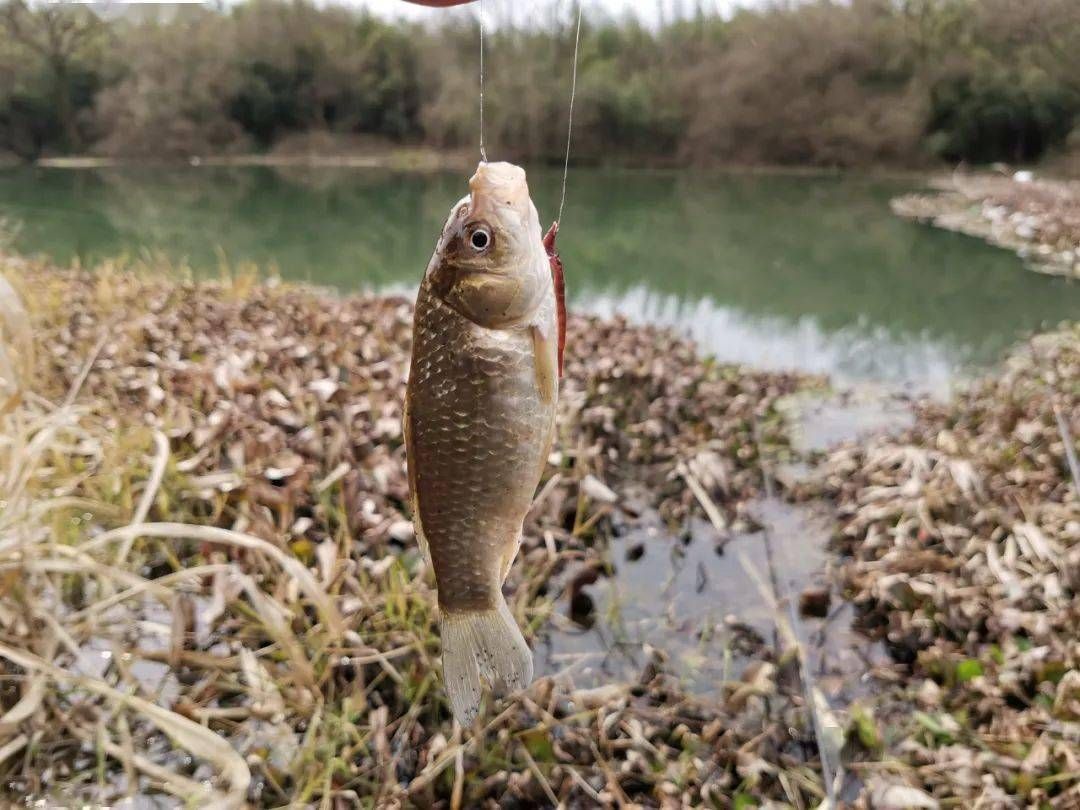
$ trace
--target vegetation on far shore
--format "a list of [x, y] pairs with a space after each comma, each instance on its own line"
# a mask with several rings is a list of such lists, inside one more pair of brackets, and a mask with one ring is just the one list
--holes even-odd
[[[699, 13], [651, 30], [634, 21], [588, 14], [582, 39], [574, 160], [642, 164], [769, 164], [835, 166], [923, 166], [939, 161], [1024, 163], [1054, 157], [1062, 171], [1077, 169], [1080, 135], [1080, 5], [1070, 0], [817, 0], [738, 12], [731, 20]], [[474, 150], [477, 137], [477, 28], [474, 16], [446, 14], [438, 27], [386, 22], [353, 9], [279, 0], [175, 8], [161, 14], [147, 7], [102, 19], [87, 7], [4, 0], [0, 13], [0, 149], [24, 159], [67, 154], [162, 159], [242, 153], [384, 149], [387, 143]], [[571, 8], [536, 12], [529, 28], [497, 26], [488, 39], [487, 139], [499, 155], [521, 160], [559, 162], [564, 151], [573, 33]]]

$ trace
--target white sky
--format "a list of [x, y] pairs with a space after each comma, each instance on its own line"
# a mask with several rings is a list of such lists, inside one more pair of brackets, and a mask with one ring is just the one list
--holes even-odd
[[[776, 0], [583, 0], [587, 13], [601, 13], [617, 18], [632, 14], [651, 27], [663, 21], [692, 15], [699, 5], [707, 12], [729, 15], [737, 8], [759, 6]], [[517, 25], [550, 21], [552, 12], [560, 13], [566, 18], [571, 17], [576, 6], [574, 0], [483, 0], [485, 19], [490, 25], [498, 25], [500, 21], [510, 20]], [[478, 0], [461, 7], [446, 9], [430, 8], [409, 3], [404, 0], [313, 0], [320, 5], [336, 4], [370, 9], [382, 17], [436, 22], [448, 15], [474, 15], [481, 8]], [[30, 0], [32, 5], [36, 2], [46, 3], [67, 2], [114, 6], [135, 5], [220, 4], [229, 5], [236, 0]]]
[[[698, 0], [584, 0], [586, 12], [602, 11], [616, 17], [631, 13], [650, 25], [656, 25], [660, 20], [692, 14], [698, 5]], [[337, 3], [368, 8], [381, 16], [422, 21], [436, 21], [448, 14], [473, 14], [479, 7], [478, 1], [457, 9], [435, 9], [418, 6], [399, 0], [328, 0]], [[485, 16], [489, 21], [506, 19], [509, 14], [517, 24], [526, 23], [531, 16], [538, 21], [548, 17], [553, 7], [560, 8], [568, 15], [574, 6], [573, 0], [539, 0], [535, 2], [522, 2], [518, 0], [484, 0]], [[760, 5], [763, 0], [700, 0], [701, 6], [708, 11], [717, 11], [726, 15], [738, 7]]]

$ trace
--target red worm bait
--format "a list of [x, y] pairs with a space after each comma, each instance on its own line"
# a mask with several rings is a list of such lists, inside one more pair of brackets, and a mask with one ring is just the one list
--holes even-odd
[[555, 242], [559, 227], [558, 220], [552, 225], [542, 241], [549, 258], [554, 286], [557, 306], [558, 341], [558, 368], [560, 379], [563, 375], [564, 360], [563, 362], [566, 339], [566, 314], [564, 269], [563, 264], [555, 246]]

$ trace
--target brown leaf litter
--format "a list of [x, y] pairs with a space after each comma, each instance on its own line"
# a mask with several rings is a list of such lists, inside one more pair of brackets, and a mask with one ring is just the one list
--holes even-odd
[[907, 678], [878, 706], [896, 739], [892, 752], [907, 764], [906, 779], [943, 801], [982, 807], [1080, 807], [1080, 490], [1070, 474], [1065, 441], [1080, 437], [1080, 325], [1039, 336], [1013, 354], [1000, 372], [970, 387], [949, 404], [924, 403], [915, 427], [895, 437], [883, 437], [831, 453], [821, 468], [817, 485], [801, 495], [836, 499], [840, 524], [835, 545], [849, 560], [843, 571], [844, 586], [866, 632], [883, 639], [894, 658], [907, 664]]
[[[0, 545], [6, 609], [0, 612], [0, 656], [7, 660], [0, 707], [9, 714], [35, 694], [33, 710], [20, 712], [0, 741], [6, 790], [47, 801], [114, 802], [130, 794], [199, 792], [202, 801], [259, 805], [507, 806], [623, 804], [661, 807], [727, 805], [735, 792], [808, 806], [823, 798], [813, 734], [798, 690], [778, 681], [787, 665], [766, 660], [707, 699], [688, 695], [656, 656], [635, 681], [582, 689], [569, 671], [542, 678], [523, 694], [491, 705], [472, 730], [453, 727], [439, 686], [432, 584], [412, 540], [400, 422], [410, 340], [411, 304], [399, 298], [345, 297], [234, 276], [217, 282], [175, 281], [106, 264], [91, 272], [59, 271], [21, 259], [3, 259], [31, 309], [41, 357], [31, 387], [9, 425], [3, 471], [24, 483]], [[570, 597], [573, 565], [603, 569], [603, 550], [615, 519], [624, 525], [647, 513], [677, 527], [702, 506], [684, 480], [690, 474], [725, 525], [761, 490], [759, 448], [778, 452], [786, 443], [774, 403], [801, 384], [796, 375], [753, 373], [700, 360], [692, 345], [665, 331], [575, 316], [570, 327], [559, 441], [526, 528], [526, 544], [509, 582], [513, 610], [531, 635], [541, 634], [555, 604]], [[203, 744], [191, 725], [229, 743], [226, 750]]]

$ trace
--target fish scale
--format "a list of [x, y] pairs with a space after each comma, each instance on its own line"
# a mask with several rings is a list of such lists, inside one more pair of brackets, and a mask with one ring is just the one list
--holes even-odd
[[420, 518], [439, 586], [439, 605], [452, 609], [481, 610], [493, 608], [501, 585], [501, 571], [507, 542], [516, 545], [521, 519], [529, 506], [546, 452], [553, 408], [543, 406], [536, 385], [532, 357], [532, 339], [525, 329], [499, 334], [472, 323], [439, 301], [425, 282], [417, 300], [418, 336], [414, 359], [418, 373], [410, 406], [414, 450], [410, 463], [416, 466]]

